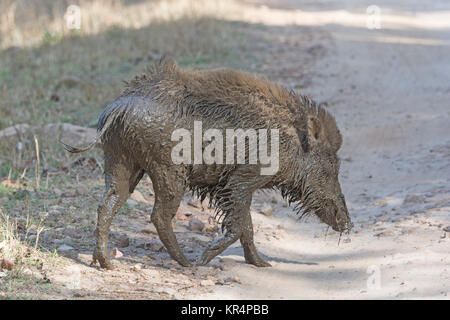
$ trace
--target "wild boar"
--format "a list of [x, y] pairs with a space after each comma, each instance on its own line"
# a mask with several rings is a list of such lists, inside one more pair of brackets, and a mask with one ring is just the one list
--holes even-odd
[[[338, 178], [339, 164], [337, 153], [343, 140], [334, 119], [324, 108], [317, 106], [313, 100], [265, 80], [240, 71], [225, 69], [196, 71], [181, 69], [171, 60], [163, 59], [128, 83], [122, 94], [104, 110], [98, 121], [98, 134], [95, 140], [85, 148], [77, 148], [63, 144], [68, 151], [75, 153], [89, 150], [101, 139], [105, 157], [105, 177], [106, 191], [98, 209], [98, 223], [95, 231], [96, 245], [93, 255], [93, 263], [99, 262], [102, 268], [111, 268], [107, 253], [109, 231], [113, 218], [146, 172], [154, 183], [155, 203], [151, 217], [160, 238], [172, 258], [184, 267], [192, 265], [180, 249], [172, 229], [171, 221], [176, 213], [183, 195], [187, 189], [194, 191], [203, 199], [208, 196], [221, 215], [223, 236], [212, 242], [198, 260], [196, 264], [204, 265], [239, 239], [243, 247], [246, 262], [261, 267], [270, 265], [259, 256], [254, 244], [250, 207], [254, 191], [258, 189], [278, 189], [287, 200], [298, 204], [297, 210], [304, 215], [313, 213], [338, 232], [350, 231], [352, 225]], [[242, 129], [240, 134], [233, 136], [230, 149], [219, 147], [209, 154], [216, 160], [222, 153], [233, 154], [225, 162], [195, 160], [195, 151], [206, 151], [208, 139], [200, 140], [200, 145], [193, 143], [194, 162], [174, 160], [174, 150], [179, 143], [173, 134], [179, 130], [192, 133], [199, 122], [201, 134], [213, 130]], [[247, 129], [258, 130], [258, 137], [265, 137], [261, 130], [269, 130], [278, 134], [270, 137], [271, 155], [277, 155], [275, 170], [271, 173], [262, 174], [269, 162], [251, 161], [250, 156], [268, 147], [251, 141]], [[245, 143], [245, 157], [239, 162], [233, 151], [239, 138]], [[183, 160], [193, 160], [191, 155], [183, 155]]]

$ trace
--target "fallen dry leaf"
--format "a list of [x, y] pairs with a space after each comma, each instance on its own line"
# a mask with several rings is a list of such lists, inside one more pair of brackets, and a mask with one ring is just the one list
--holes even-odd
[[112, 258], [116, 258], [117, 259], [122, 257], [123, 255], [123, 253], [116, 248], [115, 248], [111, 250], [110, 255]]
[[24, 186], [17, 181], [9, 180], [3, 180], [2, 183], [3, 186], [11, 188], [20, 189], [24, 187]]
[[5, 269], [9, 271], [13, 269], [15, 267], [15, 263], [9, 259], [7, 258], [3, 258], [1, 262], [1, 269]]

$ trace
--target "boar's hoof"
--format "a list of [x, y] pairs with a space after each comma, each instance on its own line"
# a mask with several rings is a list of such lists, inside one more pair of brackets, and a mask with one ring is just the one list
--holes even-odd
[[185, 260], [177, 261], [181, 266], [186, 267], [191, 267], [195, 265], [190, 261], [186, 259], [183, 259]]
[[110, 261], [109, 262], [108, 258], [101, 254], [99, 254], [96, 252], [94, 252], [93, 257], [93, 259], [90, 265], [93, 266], [98, 262], [99, 262], [101, 268], [109, 270], [113, 270], [114, 268]]
[[258, 267], [269, 267], [273, 266], [269, 263], [261, 259], [262, 260], [252, 261], [247, 261], [247, 263], [254, 265]]

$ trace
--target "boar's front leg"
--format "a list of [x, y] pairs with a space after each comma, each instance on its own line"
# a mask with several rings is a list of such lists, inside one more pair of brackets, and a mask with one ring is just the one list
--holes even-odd
[[250, 210], [253, 192], [265, 184], [270, 177], [268, 176], [264, 179], [254, 172], [260, 169], [249, 166], [245, 166], [238, 169], [234, 173], [230, 178], [225, 188], [217, 195], [218, 207], [226, 214], [222, 223], [226, 232], [223, 237], [212, 242], [210, 244], [203, 254], [198, 263], [201, 265], [205, 265], [229, 246], [240, 238], [244, 250], [246, 262], [258, 266], [271, 266], [259, 257], [253, 242], [253, 231]]
[[[249, 214], [252, 196], [252, 192], [248, 191], [248, 186], [246, 185], [249, 181], [246, 182], [238, 181], [244, 177], [236, 174], [218, 196], [218, 206], [224, 214], [224, 218], [222, 222], [222, 226], [226, 231], [223, 237], [211, 242], [200, 258], [197, 264], [205, 265], [241, 237], [243, 232], [243, 224], [247, 215]], [[237, 176], [239, 180], [235, 180]]]
[[151, 219], [157, 230], [160, 239], [163, 243], [171, 257], [183, 266], [191, 266], [192, 264], [185, 256], [182, 252], [179, 246], [176, 238], [173, 232], [172, 223], [172, 219], [176, 213], [185, 190], [185, 179], [183, 175], [182, 169], [174, 167], [168, 168], [155, 165], [151, 170], [150, 175], [154, 187], [155, 195], [155, 205], [153, 209]]
[[267, 262], [262, 259], [257, 252], [256, 248], [254, 244], [253, 235], [253, 228], [252, 224], [251, 215], [249, 211], [244, 218], [244, 223], [242, 233], [240, 240], [244, 250], [244, 256], [247, 263], [252, 264], [259, 267], [270, 267], [271, 265]]

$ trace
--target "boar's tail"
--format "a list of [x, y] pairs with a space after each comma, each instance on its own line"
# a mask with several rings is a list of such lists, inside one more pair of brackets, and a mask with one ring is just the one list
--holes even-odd
[[102, 132], [100, 132], [96, 137], [88, 146], [80, 148], [74, 147], [67, 144], [61, 141], [59, 141], [66, 150], [72, 153], [81, 153], [90, 150], [98, 141], [101, 137], [102, 136]]
[[71, 153], [81, 153], [89, 150], [93, 148], [94, 146], [99, 140], [102, 137], [106, 130], [107, 126], [104, 126], [101, 131], [99, 131], [93, 141], [90, 142], [88, 146], [79, 148], [71, 146], [61, 141], [59, 141], [65, 149]]
[[89, 150], [93, 148], [98, 141], [100, 140], [116, 117], [118, 112], [119, 111], [123, 111], [119, 106], [114, 104], [107, 107], [100, 117], [98, 122], [97, 135], [86, 147], [79, 147], [79, 148], [71, 146], [61, 141], [59, 141], [66, 150], [72, 153], [81, 153]]

